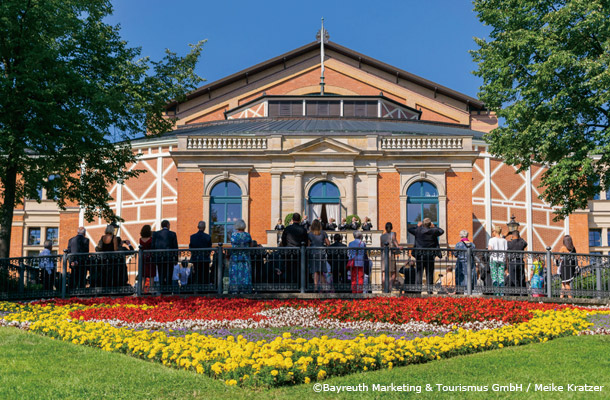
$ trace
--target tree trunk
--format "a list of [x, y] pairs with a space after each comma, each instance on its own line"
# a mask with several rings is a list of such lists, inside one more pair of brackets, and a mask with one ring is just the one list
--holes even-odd
[[11, 234], [15, 203], [15, 199], [17, 174], [17, 169], [13, 166], [6, 169], [6, 176], [0, 178], [3, 188], [4, 195], [3, 202], [0, 206], [0, 258], [5, 258], [9, 257], [10, 251]]

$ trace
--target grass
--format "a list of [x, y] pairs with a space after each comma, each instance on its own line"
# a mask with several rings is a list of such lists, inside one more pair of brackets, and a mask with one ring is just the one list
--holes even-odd
[[[444, 393], [423, 391], [408, 397], [431, 399], [456, 398], [516, 398], [531, 399], [580, 398], [585, 399], [608, 398], [610, 391], [610, 360], [606, 354], [610, 344], [610, 336], [567, 337], [544, 343], [497, 350], [418, 365], [333, 378], [323, 382], [333, 385], [368, 385], [369, 392], [315, 394], [312, 389], [312, 384], [268, 390], [253, 390], [226, 386], [221, 382], [190, 372], [171, 369], [158, 364], [96, 349], [53, 340], [13, 328], [0, 328], [0, 399], [7, 399], [224, 399], [228, 398], [247, 399], [258, 398], [273, 399], [336, 398], [345, 399], [404, 398], [406, 393], [385, 393], [373, 391], [373, 384], [390, 385], [421, 385], [424, 389], [426, 384], [461, 385], [489, 385], [490, 391], [481, 393], [464, 392]], [[604, 391], [595, 393], [562, 393], [532, 392], [535, 383], [561, 385], [576, 384], [605, 385]], [[491, 392], [491, 384], [507, 385], [511, 383], [523, 384], [523, 392]], [[529, 393], [524, 392], [529, 383], [533, 383]]]

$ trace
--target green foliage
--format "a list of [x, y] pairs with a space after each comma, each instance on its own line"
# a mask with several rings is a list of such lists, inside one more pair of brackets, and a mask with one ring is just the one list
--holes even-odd
[[[97, 214], [110, 221], [118, 219], [108, 205], [112, 199], [107, 190], [109, 185], [138, 175], [141, 171], [128, 168], [137, 159], [130, 146], [130, 139], [146, 134], [155, 135], [172, 130], [174, 120], [164, 117], [165, 107], [172, 100], [180, 100], [202, 80], [193, 70], [201, 53], [203, 41], [191, 46], [191, 50], [184, 58], [168, 50], [163, 60], [156, 62], [141, 56], [141, 48], [130, 48], [120, 36], [119, 27], [106, 24], [105, 19], [113, 12], [110, 0], [7, 0], [0, 3], [0, 158], [0, 182], [3, 188], [0, 225], [11, 227], [13, 207], [24, 198], [38, 198], [37, 189], [43, 187], [54, 194], [61, 209], [75, 202], [84, 207], [85, 219], [92, 220]], [[4, 228], [0, 233], [0, 257], [7, 251], [11, 232]], [[57, 179], [48, 179], [52, 174]]]
[[284, 220], [284, 225], [285, 227], [289, 226], [292, 222], [293, 213], [288, 213], [290, 214], [287, 214]]
[[359, 216], [355, 215], [348, 215], [346, 218], [346, 222], [348, 225], [351, 224], [353, 219], [357, 219], [355, 220], [359, 222], [357, 223], [361, 223], [361, 220]]
[[[484, 80], [479, 96], [500, 118], [505, 120], [505, 124], [486, 136], [493, 154], [503, 157], [508, 164], [519, 166], [521, 172], [533, 163], [540, 163], [549, 168], [542, 176], [543, 191], [541, 197], [553, 206], [561, 206], [557, 218], [564, 217], [573, 211], [587, 206], [587, 201], [603, 187], [610, 191], [610, 174], [606, 173], [610, 160], [610, 70], [610, 6], [606, 0], [574, 0], [570, 1], [528, 0], [474, 0], [474, 6], [480, 20], [491, 27], [490, 39], [475, 38], [479, 49], [471, 52], [479, 66], [475, 74]], [[601, 177], [601, 185], [596, 184]]]

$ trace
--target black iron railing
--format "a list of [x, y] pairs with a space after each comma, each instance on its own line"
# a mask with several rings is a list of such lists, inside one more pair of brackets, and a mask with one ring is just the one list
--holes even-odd
[[218, 246], [206, 249], [157, 250], [90, 253], [0, 259], [0, 300], [82, 296], [225, 293], [247, 294], [271, 292], [300, 293], [368, 293], [447, 294], [551, 297], [610, 298], [610, 256], [594, 254], [573, 254], [546, 252], [495, 251], [470, 248], [460, 250], [444, 248], [436, 249], [402, 249], [385, 246], [354, 248], [339, 244], [328, 247], [257, 247], [239, 248]]

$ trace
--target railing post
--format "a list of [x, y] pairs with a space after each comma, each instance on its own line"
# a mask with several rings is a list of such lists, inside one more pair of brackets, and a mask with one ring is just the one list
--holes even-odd
[[67, 282], [67, 274], [68, 258], [68, 254], [65, 250], [62, 258], [62, 262], [63, 268], [62, 266], [61, 286], [62, 284], [61, 293], [61, 298], [66, 298]]
[[602, 298], [602, 290], [601, 263], [601, 259], [598, 263], [597, 259], [595, 264], [596, 280], [596, 284], [597, 298], [600, 299]]
[[390, 252], [389, 243], [385, 242], [384, 245], [383, 251], [384, 257], [384, 272], [385, 278], [383, 291], [385, 292], [383, 293], [390, 293], [391, 291], [390, 280]]
[[472, 295], [472, 273], [473, 269], [472, 260], [473, 260], [472, 253], [472, 246], [467, 246], [466, 254], [467, 258], [467, 262], [466, 281], [467, 295]]
[[136, 288], [136, 296], [140, 297], [141, 296], [143, 291], [144, 281], [147, 278], [144, 278], [144, 261], [144, 252], [142, 248], [143, 247], [139, 247], [138, 254], [138, 269], [137, 276], [138, 278]]
[[18, 285], [18, 291], [19, 293], [23, 293], [25, 284], [24, 285], [25, 275], [25, 268], [24, 263], [22, 259], [19, 260], [18, 273], [18, 280], [19, 278]]
[[547, 297], [550, 298], [552, 297], [552, 260], [551, 247], [547, 247], [546, 250], [546, 255], [547, 277]]
[[219, 243], [218, 245], [217, 256], [217, 276], [218, 294], [222, 294], [223, 292], [223, 271], [224, 265], [223, 267], [224, 256], [222, 247], [223, 243]]
[[300, 253], [300, 273], [301, 283], [300, 292], [305, 294], [307, 277], [306, 270], [307, 265], [306, 264], [306, 250], [305, 243], [301, 242]]

